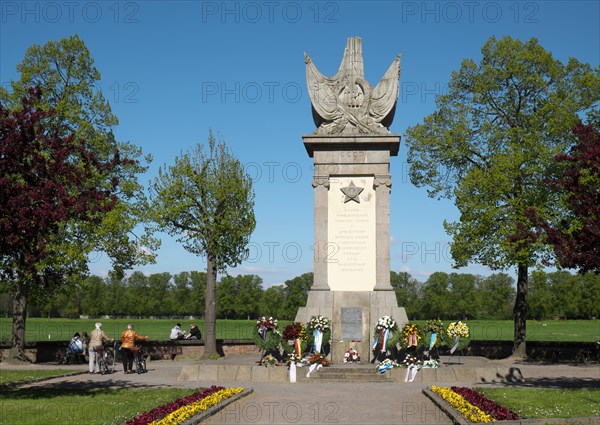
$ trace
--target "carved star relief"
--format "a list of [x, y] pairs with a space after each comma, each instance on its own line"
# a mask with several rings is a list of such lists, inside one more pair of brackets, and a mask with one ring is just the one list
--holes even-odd
[[345, 196], [344, 203], [346, 203], [352, 200], [358, 203], [360, 203], [360, 199], [359, 197], [360, 193], [365, 189], [363, 187], [359, 187], [355, 186], [354, 182], [352, 180], [349, 185], [340, 189], [344, 194]]

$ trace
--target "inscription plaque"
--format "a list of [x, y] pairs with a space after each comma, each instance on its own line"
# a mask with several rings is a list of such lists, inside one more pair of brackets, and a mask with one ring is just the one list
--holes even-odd
[[341, 308], [341, 340], [363, 340], [362, 312], [362, 308]]
[[[373, 177], [358, 176], [354, 177], [336, 177], [330, 179], [330, 188], [328, 194], [328, 218], [327, 223], [328, 241], [334, 252], [328, 253], [327, 270], [327, 279], [331, 291], [373, 291], [376, 281], [376, 195], [373, 189]], [[360, 192], [351, 194], [357, 196], [348, 196], [343, 190], [352, 187], [361, 188]]]

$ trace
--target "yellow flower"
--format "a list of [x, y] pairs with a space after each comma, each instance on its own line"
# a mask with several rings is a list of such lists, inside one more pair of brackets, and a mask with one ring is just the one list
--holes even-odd
[[460, 395], [447, 387], [442, 387], [432, 386], [432, 391], [438, 393], [466, 418], [472, 422], [481, 423], [487, 423], [495, 421], [493, 417], [487, 414], [477, 407], [471, 404]]
[[207, 410], [211, 407], [228, 398], [243, 391], [243, 388], [238, 387], [236, 388], [227, 388], [214, 393], [198, 401], [183, 407], [172, 412], [160, 420], [152, 422], [150, 425], [178, 425], [184, 422], [198, 413]]

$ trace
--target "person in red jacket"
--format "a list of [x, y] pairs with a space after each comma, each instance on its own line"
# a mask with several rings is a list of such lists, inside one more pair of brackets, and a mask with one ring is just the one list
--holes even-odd
[[122, 332], [121, 337], [121, 352], [123, 360], [124, 373], [127, 374], [133, 373], [132, 369], [134, 357], [137, 353], [140, 347], [136, 346], [136, 341], [147, 341], [149, 337], [140, 335], [135, 332], [133, 324], [127, 324], [127, 329]]

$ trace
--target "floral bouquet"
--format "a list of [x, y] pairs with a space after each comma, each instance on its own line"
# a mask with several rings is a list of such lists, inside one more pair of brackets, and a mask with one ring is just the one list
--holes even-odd
[[375, 328], [374, 334], [376, 335], [372, 348], [375, 350], [379, 347], [381, 352], [385, 352], [389, 349], [395, 346], [398, 342], [400, 337], [400, 333], [397, 322], [392, 318], [388, 316], [384, 316], [379, 318]]
[[312, 335], [314, 352], [316, 353], [320, 353], [323, 346], [327, 344], [331, 337], [331, 332], [330, 323], [329, 319], [319, 315], [320, 316], [312, 316], [307, 326], [307, 331], [308, 335]]
[[344, 358], [343, 362], [346, 363], [360, 363], [360, 356], [357, 351], [352, 348], [348, 348], [350, 349], [344, 354]]
[[305, 328], [303, 324], [299, 322], [293, 322], [285, 327], [282, 336], [283, 340], [287, 341], [287, 344], [282, 344], [282, 347], [285, 353], [289, 354], [293, 352], [294, 353], [299, 356], [303, 353], [307, 346], [308, 336]]
[[302, 357], [294, 352], [287, 354], [288, 358], [287, 365], [289, 365], [293, 363], [302, 363]]
[[259, 334], [262, 329], [271, 330], [278, 329], [278, 323], [277, 319], [273, 319], [273, 317], [266, 318], [265, 315], [257, 320], [256, 326], [259, 331]]
[[309, 365], [316, 364], [314, 365], [328, 366], [332, 363], [330, 361], [325, 355], [318, 353], [317, 353], [312, 356], [305, 359], [302, 361]]
[[395, 361], [388, 359], [386, 359], [381, 362], [380, 361], [376, 367], [379, 374], [383, 374], [389, 370], [393, 368], [395, 368], [399, 367], [399, 364]]
[[460, 341], [460, 337], [469, 338], [469, 330], [468, 326], [460, 321], [450, 323], [447, 329], [447, 335], [452, 338], [454, 338], [455, 342], [453, 346], [450, 351], [451, 355], [457, 349]]
[[407, 354], [405, 358], [400, 365], [402, 367], [407, 369], [405, 378], [405, 382], [413, 382], [418, 371], [422, 366], [422, 362], [414, 356]]
[[311, 330], [318, 329], [322, 331], [325, 331], [330, 329], [330, 323], [329, 319], [319, 315], [320, 316], [312, 316], [309, 322], [307, 327]]
[[406, 348], [417, 347], [418, 343], [422, 338], [422, 332], [417, 324], [408, 323], [403, 326], [402, 331], [402, 344], [406, 346]]
[[422, 362], [415, 357], [409, 354], [407, 354], [405, 358], [400, 365], [400, 366], [404, 368], [415, 367], [420, 368], [422, 364]]
[[454, 322], [450, 323], [447, 329], [447, 332], [448, 336], [453, 337], [469, 337], [469, 330], [468, 326], [460, 321], [456, 322]]
[[423, 361], [422, 368], [439, 368], [440, 364], [438, 360], [434, 359], [431, 359]]
[[306, 330], [303, 324], [299, 322], [293, 322], [285, 327], [283, 333], [283, 339], [288, 341], [296, 339], [309, 340], [307, 335]]
[[257, 347], [268, 352], [279, 352], [279, 348], [281, 343], [281, 334], [278, 325], [277, 319], [273, 319], [272, 317], [266, 318], [264, 316], [257, 320], [256, 327], [256, 331], [254, 334], [254, 340]]
[[281, 365], [278, 361], [273, 355], [269, 354], [265, 356], [259, 361], [259, 365], [265, 366], [266, 367], [281, 366]]
[[442, 321], [438, 319], [433, 320], [427, 320], [425, 327], [427, 333], [430, 333], [429, 350], [433, 349], [436, 344], [440, 343], [445, 340], [444, 325]]

